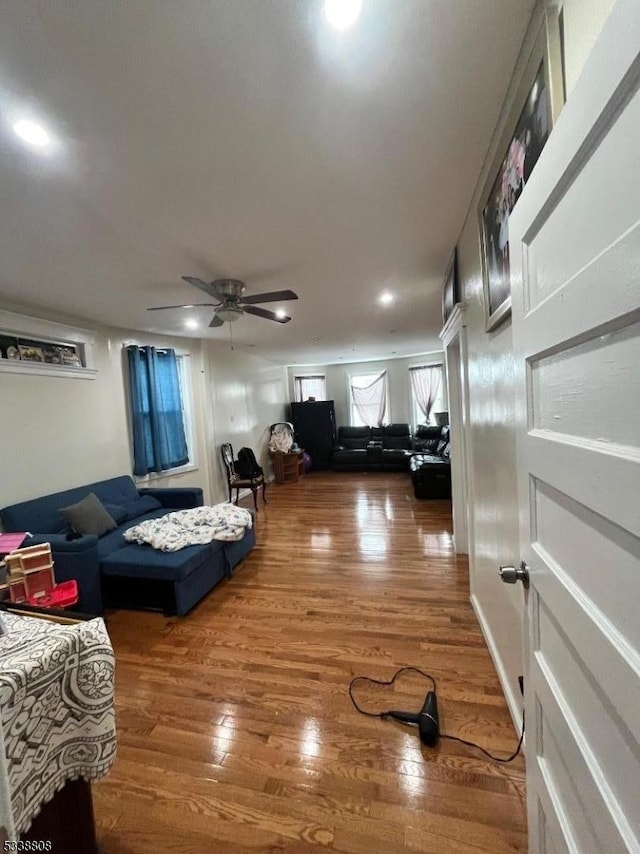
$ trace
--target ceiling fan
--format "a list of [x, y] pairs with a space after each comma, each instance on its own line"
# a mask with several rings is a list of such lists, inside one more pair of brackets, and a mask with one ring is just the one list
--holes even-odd
[[234, 322], [246, 313], [281, 323], [286, 323], [292, 320], [290, 316], [281, 311], [275, 312], [256, 307], [256, 304], [279, 301], [295, 300], [299, 297], [291, 290], [275, 291], [243, 296], [246, 289], [242, 281], [235, 279], [220, 279], [207, 283], [198, 278], [183, 275], [182, 279], [196, 287], [218, 302], [151, 307], [149, 311], [206, 306], [211, 306], [215, 308], [214, 315], [209, 325], [211, 327], [220, 327], [226, 322]]

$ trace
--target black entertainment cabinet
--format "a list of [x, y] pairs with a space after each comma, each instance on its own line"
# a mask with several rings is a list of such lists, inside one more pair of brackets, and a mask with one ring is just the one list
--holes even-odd
[[332, 453], [336, 438], [335, 406], [333, 401], [310, 401], [301, 403], [291, 403], [291, 410], [290, 419], [294, 426], [295, 434], [295, 441], [310, 455], [312, 462], [312, 470], [328, 470], [331, 466]]

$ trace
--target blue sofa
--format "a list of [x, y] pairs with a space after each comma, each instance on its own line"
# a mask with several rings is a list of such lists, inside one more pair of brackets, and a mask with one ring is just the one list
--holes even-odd
[[[165, 553], [146, 545], [129, 544], [122, 536], [123, 531], [144, 520], [158, 518], [172, 511], [203, 505], [202, 489], [196, 488], [138, 489], [130, 476], [121, 476], [23, 502], [0, 509], [0, 518], [5, 531], [28, 531], [34, 536], [24, 544], [33, 545], [47, 542], [51, 544], [57, 581], [76, 579], [79, 589], [79, 601], [74, 610], [88, 614], [101, 614], [106, 606], [162, 609], [167, 614], [184, 615], [243, 559], [255, 544], [254, 528], [248, 529], [242, 540], [235, 542], [214, 541], [209, 544], [190, 546], [173, 553]], [[117, 528], [100, 537], [89, 536], [68, 540], [66, 525], [57, 510], [82, 500], [91, 492], [95, 493], [118, 523]]]

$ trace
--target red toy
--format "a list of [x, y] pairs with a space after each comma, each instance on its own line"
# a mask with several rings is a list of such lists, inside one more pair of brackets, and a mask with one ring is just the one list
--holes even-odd
[[78, 600], [77, 582], [73, 579], [56, 585], [50, 543], [19, 549], [15, 549], [5, 557], [7, 572], [6, 584], [0, 586], [0, 592], [8, 590], [9, 600], [14, 603], [26, 603], [37, 606], [64, 608], [74, 605]]

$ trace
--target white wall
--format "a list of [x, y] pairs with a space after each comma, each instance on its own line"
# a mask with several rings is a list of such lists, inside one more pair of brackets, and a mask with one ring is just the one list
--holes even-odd
[[252, 448], [269, 479], [272, 475], [272, 468], [267, 449], [270, 425], [286, 419], [287, 385], [286, 368], [237, 350], [231, 351], [228, 345], [215, 342], [203, 341], [203, 355], [206, 375], [210, 378], [207, 387], [207, 405], [208, 411], [207, 440], [211, 489], [213, 501], [222, 501], [228, 498], [226, 475], [222, 464], [220, 448], [223, 443], [230, 442], [236, 456], [240, 447], [247, 446]]
[[565, 74], [567, 93], [568, 98], [579, 77], [587, 57], [609, 14], [616, 0], [563, 0], [562, 7], [564, 17], [566, 37], [565, 42]]
[[130, 471], [129, 456], [123, 412], [118, 396], [114, 394], [112, 355], [106, 339], [98, 338], [95, 352], [98, 374], [95, 381], [62, 377], [51, 377], [23, 374], [0, 374], [0, 447], [1, 451], [0, 506]]
[[[97, 372], [96, 380], [0, 373], [0, 507], [112, 476], [132, 473], [132, 455], [125, 394], [123, 346], [131, 343], [169, 347], [190, 353], [194, 419], [196, 470], [152, 479], [148, 486], [198, 486], [204, 490], [205, 501], [226, 500], [226, 481], [219, 470], [219, 445], [224, 441], [232, 441], [236, 450], [245, 443], [264, 455], [268, 425], [283, 418], [287, 399], [285, 369], [257, 357], [229, 351], [228, 347], [198, 340], [103, 328], [89, 330], [96, 334], [95, 357]], [[12, 305], [14, 311], [34, 316], [34, 311]], [[78, 321], [56, 316], [55, 320], [79, 326]]]
[[[518, 675], [523, 673], [522, 642], [523, 593], [520, 585], [513, 587], [502, 584], [498, 576], [498, 565], [519, 562], [519, 531], [518, 527], [514, 412], [515, 377], [510, 319], [491, 333], [486, 333], [478, 223], [478, 205], [489, 175], [497, 167], [496, 160], [506, 149], [509, 135], [517, 118], [519, 99], [516, 92], [522, 85], [525, 67], [542, 18], [543, 5], [540, 1], [535, 9], [483, 170], [480, 176], [458, 244], [459, 273], [466, 303], [468, 355], [470, 438], [473, 540], [470, 544], [470, 581], [472, 600], [491, 651], [515, 720], [519, 723], [521, 703], [517, 682]], [[565, 47], [567, 59], [567, 79], [571, 90], [603, 24], [613, 0], [565, 0]]]
[[289, 400], [294, 401], [293, 376], [317, 373], [325, 374], [327, 387], [327, 399], [334, 400], [337, 426], [346, 426], [350, 425], [348, 378], [350, 374], [379, 373], [386, 369], [388, 374], [389, 408], [388, 421], [394, 423], [412, 423], [409, 367], [427, 364], [444, 363], [444, 353], [439, 351], [411, 357], [368, 362], [341, 363], [332, 365], [292, 366], [288, 368], [288, 386]]

